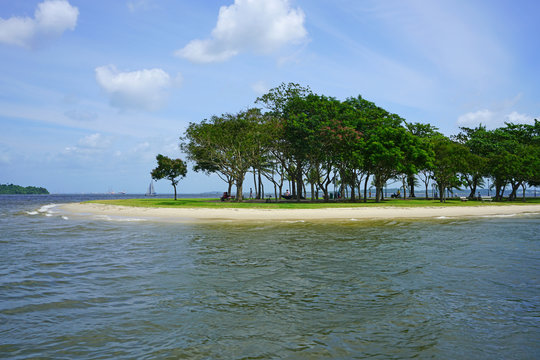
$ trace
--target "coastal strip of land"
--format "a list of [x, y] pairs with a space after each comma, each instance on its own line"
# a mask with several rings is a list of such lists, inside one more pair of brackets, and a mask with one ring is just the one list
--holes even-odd
[[344, 220], [403, 219], [452, 218], [461, 218], [491, 216], [509, 216], [523, 214], [540, 214], [540, 204], [507, 205], [493, 206], [463, 206], [441, 207], [351, 207], [307, 209], [271, 209], [249, 208], [194, 208], [140, 207], [125, 206], [94, 203], [71, 203], [62, 205], [58, 208], [65, 213], [77, 216], [85, 216], [92, 215], [120, 219], [136, 219], [173, 222], [216, 221], [223, 220], [232, 221], [250, 221], [263, 220], [280, 221], [303, 220], [307, 221]]

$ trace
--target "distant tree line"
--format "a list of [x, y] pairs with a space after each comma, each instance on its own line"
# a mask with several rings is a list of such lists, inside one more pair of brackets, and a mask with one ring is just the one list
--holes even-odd
[[0, 194], [49, 194], [48, 190], [42, 187], [36, 187], [32, 186], [24, 187], [17, 185], [9, 184], [0, 184]]
[[510, 189], [509, 200], [516, 200], [519, 188], [540, 185], [540, 122], [536, 119], [534, 125], [506, 123], [504, 127], [489, 131], [482, 125], [475, 128], [461, 128], [458, 135], [446, 137], [430, 124], [411, 123], [359, 96], [341, 101], [331, 97], [315, 94], [307, 87], [289, 83], [278, 86], [255, 101], [266, 109], [252, 108], [233, 114], [226, 114], [190, 124], [181, 140], [181, 148], [194, 164], [194, 170], [217, 175], [228, 184], [229, 195], [236, 185], [236, 199], [242, 202], [243, 184], [247, 175], [252, 173], [256, 199], [264, 195], [263, 177], [273, 184], [276, 200], [282, 194], [285, 183], [292, 183], [292, 198], [299, 200], [305, 198], [309, 190], [312, 201], [320, 197], [328, 202], [331, 197], [330, 185], [338, 186], [341, 194], [348, 193], [350, 201], [367, 201], [368, 186], [375, 187], [375, 198], [378, 203], [384, 199], [383, 187], [390, 180], [399, 181], [404, 191], [403, 197], [415, 197], [415, 185], [424, 184], [426, 198], [430, 183], [435, 184], [439, 200], [444, 203], [446, 190], [467, 188], [471, 199], [489, 178], [496, 194], [496, 200], [501, 200], [505, 189]]

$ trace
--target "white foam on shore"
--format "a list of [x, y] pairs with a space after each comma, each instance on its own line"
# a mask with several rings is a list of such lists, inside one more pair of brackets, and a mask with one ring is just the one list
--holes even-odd
[[137, 218], [117, 217], [112, 217], [108, 215], [96, 215], [95, 218], [99, 220], [111, 221], [122, 222], [140, 222], [147, 221], [147, 219]]
[[37, 215], [40, 214], [36, 211], [27, 211], [25, 212], [29, 215]]
[[514, 214], [501, 214], [485, 215], [479, 217], [486, 218], [500, 218], [513, 217], [519, 215], [516, 213], [512, 213]]
[[39, 210], [38, 208], [38, 212], [43, 213], [51, 213], [53, 208], [57, 206], [57, 204], [49, 204], [42, 206]]

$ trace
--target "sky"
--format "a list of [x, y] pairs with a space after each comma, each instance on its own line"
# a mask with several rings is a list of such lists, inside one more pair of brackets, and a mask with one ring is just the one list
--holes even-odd
[[[461, 126], [474, 127], [481, 123], [492, 129], [503, 125], [505, 121], [531, 123], [540, 118], [540, 1], [464, 0], [445, 1], [429, 0], [114, 0], [0, 0], [0, 182], [46, 187], [51, 193], [97, 193], [114, 192], [144, 193], [150, 181], [150, 172], [156, 165], [156, 154], [185, 159], [178, 146], [189, 122], [199, 122], [214, 115], [238, 112], [254, 106], [257, 97], [282, 83], [294, 82], [311, 88], [313, 92], [342, 100], [359, 95], [411, 122], [431, 123], [447, 135], [457, 134]], [[226, 185], [215, 175], [209, 176], [194, 172], [190, 163], [188, 174], [179, 184], [179, 193], [225, 191]], [[172, 193], [172, 187], [165, 179], [155, 183], [157, 193]], [[252, 186], [249, 175], [243, 188]]]

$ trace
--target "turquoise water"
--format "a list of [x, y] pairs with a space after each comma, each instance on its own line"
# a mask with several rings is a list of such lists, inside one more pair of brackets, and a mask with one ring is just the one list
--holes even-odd
[[365, 358], [382, 359], [425, 358], [450, 359], [532, 359], [540, 357], [540, 214], [457, 220], [346, 222], [325, 225], [305, 222], [279, 223], [164, 224], [145, 221], [109, 221], [93, 217], [75, 218], [56, 212], [55, 204], [91, 197], [57, 196], [0, 196], [0, 354], [1, 358], [110, 359], [145, 359], [168, 358], [205, 359], [294, 359]]

